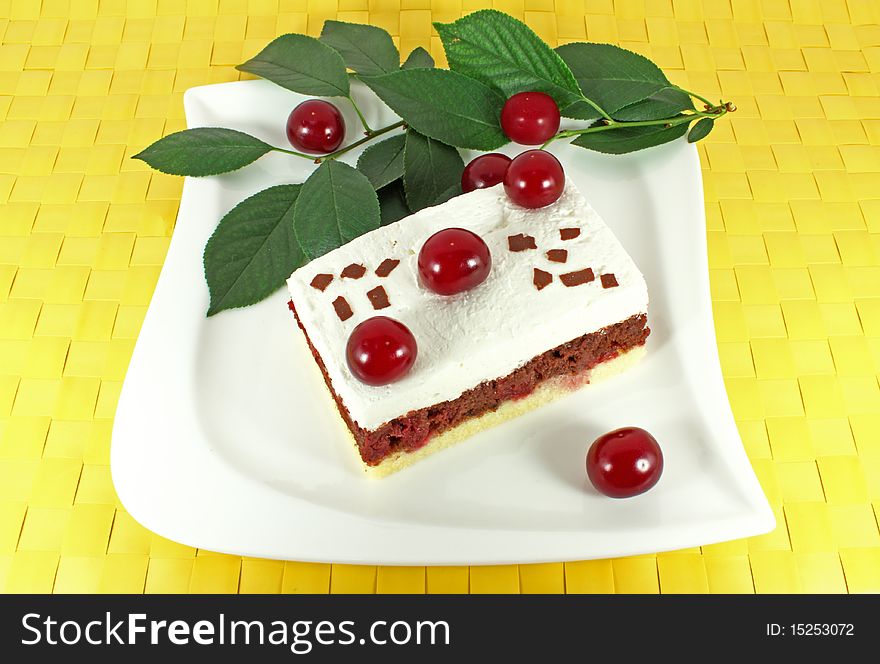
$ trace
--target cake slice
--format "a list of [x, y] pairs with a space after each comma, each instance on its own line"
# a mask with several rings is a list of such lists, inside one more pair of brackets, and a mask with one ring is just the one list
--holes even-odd
[[[366, 234], [296, 270], [288, 280], [292, 310], [367, 471], [383, 476], [485, 428], [608, 374], [621, 370], [640, 356], [649, 332], [647, 321], [648, 294], [644, 278], [615, 236], [570, 182], [557, 202], [534, 211], [512, 204], [500, 185], [467, 193]], [[443, 297], [421, 285], [416, 261], [421, 247], [434, 233], [449, 228], [464, 228], [480, 236], [491, 252], [491, 269], [484, 282], [466, 292]], [[406, 376], [390, 384], [375, 387], [360, 381], [346, 363], [346, 345], [355, 326], [375, 316], [387, 316], [405, 325], [418, 342], [418, 356]]]

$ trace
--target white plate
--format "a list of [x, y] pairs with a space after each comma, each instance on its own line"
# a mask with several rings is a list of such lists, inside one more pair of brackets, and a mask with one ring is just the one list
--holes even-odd
[[[248, 195], [273, 184], [303, 181], [313, 165], [302, 159], [274, 153], [235, 174], [186, 181], [173, 240], [127, 374], [114, 423], [111, 462], [115, 487], [128, 512], [144, 526], [172, 540], [211, 550], [270, 558], [372, 564], [481, 564], [588, 559], [683, 548], [763, 533], [775, 527], [774, 518], [746, 457], [728, 405], [717, 356], [708, 281], [701, 174], [696, 148], [681, 141], [624, 157], [605, 156], [565, 145], [553, 146], [567, 172], [621, 240], [645, 274], [651, 297], [648, 357], [631, 371], [481, 434], [389, 478], [366, 479], [281, 291], [256, 306], [205, 318], [208, 296], [201, 263], [205, 243], [223, 214]], [[301, 97], [260, 80], [192, 88], [185, 95], [188, 126], [222, 126], [241, 129], [279, 146], [285, 145], [284, 120]], [[651, 491], [626, 501], [602, 497], [589, 485], [584, 468], [586, 449], [600, 433], [624, 425], [642, 426], [657, 436], [665, 455], [665, 474]], [[372, 127], [395, 119], [368, 91], [356, 90]], [[348, 106], [340, 99], [352, 138], [359, 124]]]

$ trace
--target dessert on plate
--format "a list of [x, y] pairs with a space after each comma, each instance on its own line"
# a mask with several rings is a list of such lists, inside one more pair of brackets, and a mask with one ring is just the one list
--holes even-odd
[[[614, 235], [570, 181], [557, 201], [540, 209], [527, 209], [511, 201], [501, 185], [472, 191], [361, 236], [297, 269], [289, 278], [290, 306], [368, 473], [383, 476], [486, 428], [582, 386], [628, 367], [642, 355], [649, 330], [647, 322], [648, 291], [642, 274]], [[442, 251], [465, 251], [468, 274], [457, 280], [443, 277]]]

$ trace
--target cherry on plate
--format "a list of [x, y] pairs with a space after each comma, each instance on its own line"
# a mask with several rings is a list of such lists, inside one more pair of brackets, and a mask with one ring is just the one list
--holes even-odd
[[522, 153], [513, 159], [504, 177], [504, 189], [510, 199], [520, 206], [533, 209], [544, 207], [553, 203], [561, 196], [565, 183], [565, 175], [561, 164], [551, 153], [535, 148]]
[[521, 92], [510, 97], [503, 106], [500, 118], [501, 127], [506, 135], [514, 142], [525, 145], [539, 145], [544, 143], [552, 137], [558, 131], [560, 123], [560, 111], [554, 99], [545, 93], [537, 92]]
[[450, 295], [470, 290], [484, 281], [491, 270], [491, 255], [487, 245], [479, 236], [472, 232], [461, 228], [449, 228], [437, 232], [425, 241], [418, 256], [418, 269], [421, 282], [426, 288], [440, 295]]
[[383, 316], [377, 316], [366, 320], [355, 327], [349, 338], [346, 349], [346, 357], [349, 368], [360, 381], [373, 386], [385, 385], [399, 380], [409, 372], [415, 362], [417, 354], [417, 344], [414, 336], [408, 328], [397, 320]]
[[462, 191], [466, 193], [478, 189], [491, 187], [502, 182], [512, 160], [508, 156], [498, 153], [490, 153], [477, 157], [468, 163], [463, 172], [461, 180]]
[[607, 433], [601, 436], [593, 443], [588, 452], [586, 462], [586, 468], [589, 479], [598, 491], [612, 498], [626, 498], [644, 493], [655, 485], [662, 474], [664, 462], [662, 452], [655, 438], [643, 429], [635, 427], [624, 427]]
[[318, 99], [312, 99], [303, 102], [293, 109], [288, 118], [286, 127], [287, 137], [292, 146], [300, 151], [317, 154], [325, 154], [335, 151], [343, 142], [345, 134], [345, 125], [343, 117], [337, 108], [329, 102]]

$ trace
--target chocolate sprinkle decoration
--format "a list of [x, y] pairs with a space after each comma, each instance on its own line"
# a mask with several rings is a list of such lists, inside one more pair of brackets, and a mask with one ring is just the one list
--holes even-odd
[[509, 251], [514, 252], [518, 252], [530, 249], [537, 249], [535, 238], [531, 236], [522, 234], [516, 234], [518, 235], [508, 236], [508, 241]]
[[332, 303], [337, 315], [341, 321], [345, 321], [353, 315], [353, 311], [345, 298], [339, 295]]
[[552, 274], [537, 268], [534, 268], [533, 283], [537, 290], [541, 290], [551, 283], [553, 279]]
[[366, 268], [362, 265], [353, 263], [344, 268], [340, 275], [344, 278], [358, 279], [364, 276], [366, 272]]
[[560, 230], [560, 236], [563, 241], [577, 238], [580, 234], [581, 230], [578, 228], [565, 228]]
[[378, 310], [386, 308], [390, 305], [387, 294], [383, 286], [381, 285], [367, 292], [367, 296], [373, 306], [374, 310]]
[[378, 276], [383, 278], [388, 276], [398, 265], [400, 261], [396, 259], [389, 259], [382, 260], [382, 263], [376, 268], [375, 273]]
[[585, 268], [585, 269], [560, 275], [560, 279], [565, 287], [572, 287], [588, 283], [594, 280], [595, 278], [592, 268]]
[[553, 249], [546, 252], [547, 259], [553, 262], [564, 263], [567, 261], [568, 251], [564, 249]]
[[608, 288], [616, 287], [619, 285], [617, 279], [613, 273], [609, 273], [607, 274], [602, 274], [600, 277], [601, 283], [603, 288], [607, 289]]
[[332, 281], [334, 277], [330, 274], [317, 274], [310, 283], [311, 286], [316, 289], [323, 292]]

